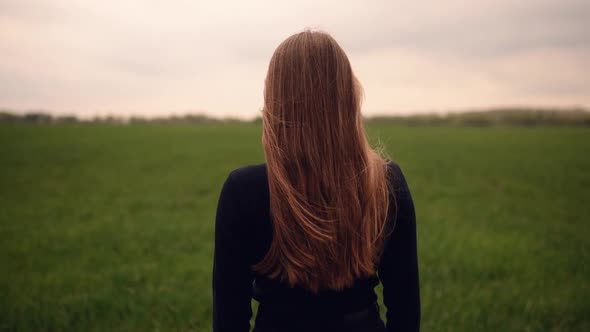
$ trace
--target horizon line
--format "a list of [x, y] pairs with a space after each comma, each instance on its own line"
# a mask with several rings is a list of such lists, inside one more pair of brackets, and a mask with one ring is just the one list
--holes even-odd
[[[85, 119], [106, 118], [110, 117], [120, 119], [130, 119], [134, 118], [145, 119], [162, 119], [178, 117], [200, 116], [212, 119], [223, 120], [239, 119], [240, 120], [254, 120], [261, 117], [260, 110], [255, 114], [249, 116], [231, 115], [221, 115], [203, 110], [197, 110], [175, 111], [151, 113], [143, 114], [129, 111], [125, 112], [119, 111], [115, 112], [111, 111], [104, 112], [98, 111], [90, 114], [73, 111], [63, 111], [40, 108], [33, 108], [19, 109], [0, 107], [0, 114], [7, 114], [19, 116], [25, 116], [31, 114], [41, 114], [53, 117], [74, 117], [77, 119]], [[537, 111], [556, 112], [569, 112], [573, 111], [590, 113], [589, 107], [579, 105], [561, 106], [512, 105], [500, 105], [498, 106], [463, 108], [456, 108], [425, 110], [427, 109], [403, 110], [393, 110], [383, 111], [371, 110], [373, 111], [362, 110], [361, 115], [365, 118], [394, 117], [429, 116], [446, 116], [451, 114], [472, 113], [477, 113], [499, 111], [520, 111], [533, 112]]]

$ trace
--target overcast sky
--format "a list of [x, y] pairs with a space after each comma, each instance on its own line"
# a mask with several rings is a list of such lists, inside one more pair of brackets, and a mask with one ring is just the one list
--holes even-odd
[[346, 51], [365, 91], [363, 110], [365, 115], [461, 110], [513, 105], [553, 107], [590, 106], [590, 1], [583, 0], [395, 1], [200, 1], [142, 0], [99, 1], [67, 0], [0, 0], [0, 107], [17, 110], [44, 109], [87, 116], [98, 114], [145, 115], [181, 114], [187, 112], [202, 112], [217, 116], [255, 117], [262, 106], [263, 81], [272, 52], [284, 38], [305, 28], [320, 29], [331, 33]]

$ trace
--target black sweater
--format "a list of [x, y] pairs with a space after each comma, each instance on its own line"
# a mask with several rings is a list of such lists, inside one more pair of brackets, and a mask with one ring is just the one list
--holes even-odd
[[[390, 160], [389, 165], [395, 174], [394, 181], [396, 210], [388, 216], [388, 230], [394, 229], [385, 240], [384, 249], [377, 268], [377, 275], [356, 280], [353, 286], [341, 291], [323, 290], [316, 295], [300, 287], [290, 287], [279, 281], [269, 279], [250, 270], [250, 266], [263, 258], [270, 245], [272, 237], [272, 226], [269, 214], [269, 194], [266, 164], [250, 165], [231, 171], [222, 187], [216, 212], [213, 275], [213, 331], [245, 332], [250, 330], [251, 308], [251, 298], [257, 299], [262, 304], [291, 314], [296, 318], [311, 312], [330, 314], [352, 312], [365, 307], [377, 299], [374, 288], [381, 280], [383, 287], [383, 300], [386, 307], [387, 331], [418, 331], [420, 323], [420, 303], [415, 213], [413, 201], [407, 183], [399, 166]], [[394, 203], [392, 195], [390, 203]]]

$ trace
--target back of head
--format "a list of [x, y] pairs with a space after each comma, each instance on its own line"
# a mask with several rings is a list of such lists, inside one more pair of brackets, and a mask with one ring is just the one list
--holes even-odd
[[265, 81], [262, 141], [267, 165], [270, 195], [270, 210], [273, 227], [273, 238], [269, 250], [263, 260], [254, 266], [255, 270], [294, 285], [301, 285], [313, 291], [321, 289], [341, 289], [351, 285], [356, 278], [373, 274], [383, 241], [383, 230], [388, 214], [390, 193], [386, 160], [370, 147], [363, 126], [360, 108], [362, 92], [345, 52], [328, 33], [307, 30], [291, 36], [281, 43], [272, 56]]

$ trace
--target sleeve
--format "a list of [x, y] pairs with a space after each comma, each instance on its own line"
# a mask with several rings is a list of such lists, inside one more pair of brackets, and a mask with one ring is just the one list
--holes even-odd
[[396, 218], [394, 219], [393, 232], [386, 238], [378, 268], [378, 274], [383, 286], [383, 301], [386, 308], [386, 323], [387, 331], [419, 331], [421, 314], [418, 265], [416, 222], [414, 205], [407, 182], [399, 166], [394, 164], [395, 187], [397, 205]]
[[250, 269], [249, 259], [246, 248], [248, 238], [243, 219], [239, 209], [235, 181], [231, 172], [225, 181], [220, 194], [216, 213], [215, 226], [215, 238], [213, 264], [213, 279], [212, 283], [213, 293], [213, 332], [245, 332], [250, 330], [250, 321], [252, 314], [251, 306], [253, 273]]

